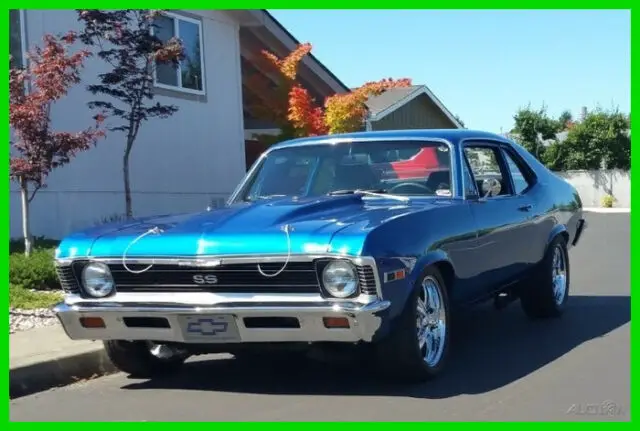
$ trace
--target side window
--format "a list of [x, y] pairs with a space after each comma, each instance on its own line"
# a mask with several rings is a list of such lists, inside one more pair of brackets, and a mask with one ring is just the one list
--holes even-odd
[[516, 194], [520, 194], [530, 187], [531, 185], [524, 173], [518, 166], [518, 165], [508, 151], [502, 150], [509, 169], [510, 173], [514, 186], [514, 190]]
[[501, 184], [500, 196], [509, 194], [506, 181], [504, 181], [504, 176], [499, 163], [499, 154], [497, 149], [492, 147], [465, 147], [464, 152], [471, 168], [471, 172], [474, 178], [478, 192], [482, 190], [482, 184], [485, 179], [490, 178], [496, 178]]

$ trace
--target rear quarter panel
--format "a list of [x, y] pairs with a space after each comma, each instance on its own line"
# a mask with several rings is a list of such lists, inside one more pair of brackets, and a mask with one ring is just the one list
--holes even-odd
[[557, 234], [565, 234], [568, 240], [568, 246], [571, 247], [571, 243], [575, 237], [579, 221], [583, 216], [583, 205], [577, 190], [569, 183], [561, 177], [550, 171], [531, 154], [515, 143], [514, 148], [525, 160], [535, 172], [538, 178], [538, 182], [531, 192], [538, 211], [538, 217], [534, 220], [536, 236], [540, 238], [536, 243], [534, 259], [538, 262], [542, 259], [548, 245]]

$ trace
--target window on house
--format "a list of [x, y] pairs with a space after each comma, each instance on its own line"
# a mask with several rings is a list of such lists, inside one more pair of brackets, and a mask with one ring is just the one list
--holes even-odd
[[164, 14], [156, 19], [154, 33], [156, 37], [165, 42], [175, 37], [183, 42], [185, 56], [176, 69], [172, 64], [160, 63], [156, 64], [156, 85], [160, 87], [167, 87], [173, 89], [180, 89], [187, 92], [204, 93], [204, 69], [202, 51], [202, 27], [200, 21], [171, 14]]
[[12, 58], [10, 65], [12, 67], [24, 67], [24, 36], [23, 32], [22, 11], [15, 9], [11, 9], [10, 12], [9, 30], [10, 36], [10, 54]]

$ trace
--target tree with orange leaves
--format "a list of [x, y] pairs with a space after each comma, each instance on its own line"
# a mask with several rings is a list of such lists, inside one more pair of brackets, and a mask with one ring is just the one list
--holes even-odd
[[[411, 79], [394, 80], [390, 78], [375, 82], [369, 82], [348, 93], [331, 95], [321, 104], [314, 100], [309, 93], [297, 80], [298, 64], [311, 50], [311, 45], [306, 43], [300, 45], [282, 60], [268, 51], [262, 51], [262, 56], [257, 59], [258, 67], [264, 74], [255, 73], [246, 80], [245, 84], [254, 96], [247, 109], [255, 116], [272, 122], [281, 129], [281, 134], [276, 137], [266, 138], [272, 141], [276, 141], [296, 137], [352, 132], [361, 130], [368, 114], [366, 102], [370, 97], [376, 96], [391, 88], [411, 86]], [[276, 89], [272, 86], [265, 74], [276, 78]]]

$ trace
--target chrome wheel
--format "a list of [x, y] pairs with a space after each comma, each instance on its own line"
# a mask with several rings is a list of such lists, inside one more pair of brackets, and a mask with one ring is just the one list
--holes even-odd
[[567, 283], [567, 276], [565, 255], [561, 247], [556, 246], [554, 250], [552, 265], [552, 274], [553, 294], [556, 305], [561, 305], [565, 299]]
[[446, 315], [445, 302], [443, 299], [442, 288], [437, 280], [432, 276], [427, 276], [422, 282], [420, 292], [417, 303], [417, 337], [419, 346], [423, 360], [428, 366], [433, 367], [437, 366], [441, 359], [443, 354], [446, 340]]

